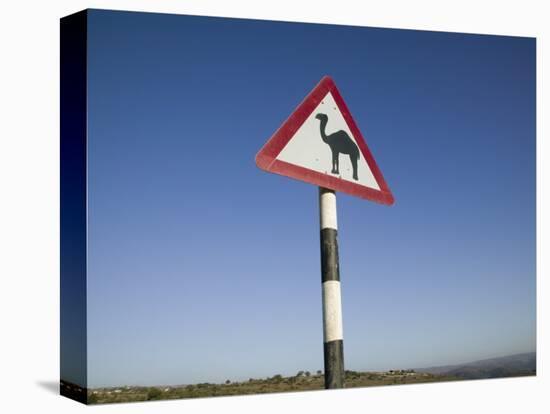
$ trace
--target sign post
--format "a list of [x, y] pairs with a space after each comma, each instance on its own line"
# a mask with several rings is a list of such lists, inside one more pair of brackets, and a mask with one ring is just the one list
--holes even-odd
[[344, 388], [343, 332], [337, 233], [336, 191], [342, 192], [390, 206], [394, 201], [393, 196], [363, 137], [331, 77], [325, 76], [303, 101], [256, 155], [256, 165], [266, 171], [301, 180], [319, 187], [320, 236], [323, 316], [323, 331], [325, 378], [325, 388]]
[[322, 292], [323, 318], [324, 359], [325, 373], [325, 389], [343, 388], [344, 384], [343, 330], [342, 323], [341, 297], [337, 235], [337, 219], [336, 196], [334, 191], [319, 186], [320, 234], [321, 260]]

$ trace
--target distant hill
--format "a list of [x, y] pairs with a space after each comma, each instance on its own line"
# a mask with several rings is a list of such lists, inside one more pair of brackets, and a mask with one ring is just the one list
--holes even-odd
[[525, 353], [495, 358], [480, 360], [462, 364], [423, 368], [414, 369], [418, 372], [424, 372], [436, 375], [447, 375], [467, 379], [477, 379], [506, 377], [536, 375], [536, 352]]

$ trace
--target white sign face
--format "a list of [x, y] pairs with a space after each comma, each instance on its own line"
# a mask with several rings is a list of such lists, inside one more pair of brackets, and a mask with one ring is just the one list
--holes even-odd
[[256, 155], [255, 162], [260, 169], [296, 179], [325, 188], [359, 197], [387, 205], [393, 204], [394, 198], [377, 164], [351, 114], [343, 100], [334, 82], [329, 76], [325, 76], [299, 105]]
[[371, 188], [375, 190], [381, 190], [367, 162], [359, 149], [356, 141], [330, 92], [328, 92], [312, 113], [308, 117], [276, 157], [277, 160], [300, 166], [324, 174], [331, 175], [337, 178]]

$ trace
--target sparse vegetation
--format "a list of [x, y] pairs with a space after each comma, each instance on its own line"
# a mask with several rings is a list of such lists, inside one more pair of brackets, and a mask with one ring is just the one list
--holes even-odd
[[[228, 380], [221, 384], [202, 383], [167, 387], [132, 387], [100, 388], [88, 390], [88, 403], [93, 404], [155, 400], [237, 395], [297, 391], [318, 390], [324, 389], [324, 376], [319, 369], [314, 376], [308, 371], [299, 371], [296, 375], [287, 377], [277, 374], [269, 378], [261, 379], [251, 379], [240, 382]], [[457, 380], [461, 379], [453, 376], [445, 376], [426, 373], [416, 373], [411, 370], [394, 370], [386, 372], [360, 372], [348, 370], [345, 373], [345, 384], [346, 388], [375, 386], [384, 385]]]
[[155, 387], [150, 387], [147, 392], [147, 400], [155, 400], [160, 398], [162, 394], [162, 392], [159, 388]]
[[[322, 370], [317, 370], [315, 376], [308, 371], [298, 371], [296, 375], [285, 377], [279, 374], [263, 379], [252, 378], [239, 382], [228, 379], [222, 384], [201, 383], [172, 386], [129, 386], [88, 389], [61, 379], [60, 386], [61, 394], [78, 401], [94, 404], [173, 399], [269, 393], [295, 391], [320, 390], [324, 388], [324, 376]], [[467, 364], [402, 370], [391, 370], [383, 372], [362, 372], [345, 370], [345, 388], [387, 385], [451, 381], [479, 378], [489, 378], [536, 375], [536, 353], [527, 353], [476, 361]]]

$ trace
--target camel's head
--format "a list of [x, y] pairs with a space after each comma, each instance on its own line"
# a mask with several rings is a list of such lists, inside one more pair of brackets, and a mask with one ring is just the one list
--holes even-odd
[[328, 116], [327, 115], [322, 113], [318, 113], [315, 117], [317, 119], [321, 121], [326, 121], [328, 120]]

